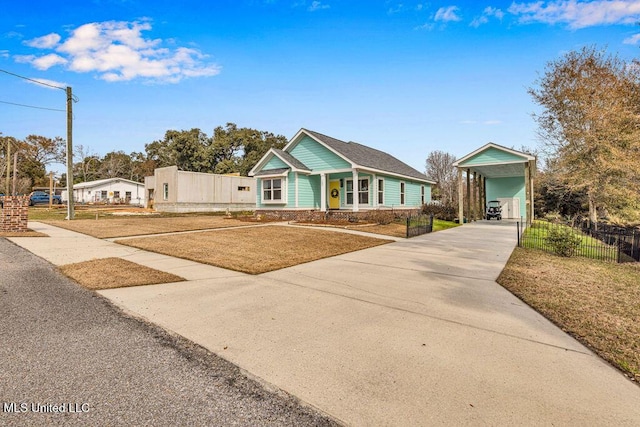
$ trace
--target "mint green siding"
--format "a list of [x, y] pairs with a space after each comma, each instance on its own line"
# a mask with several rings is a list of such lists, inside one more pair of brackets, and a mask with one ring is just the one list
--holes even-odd
[[524, 177], [509, 177], [507, 178], [486, 178], [486, 187], [487, 201], [496, 200], [500, 198], [519, 198], [519, 204], [520, 216], [526, 216], [525, 182]]
[[299, 174], [298, 177], [298, 207], [303, 208], [314, 209], [319, 208], [320, 202], [319, 194], [320, 186], [319, 176], [310, 176]]
[[474, 156], [459, 164], [459, 166], [462, 167], [485, 164], [520, 162], [526, 161], [526, 158], [492, 147], [491, 147]]
[[281, 160], [281, 159], [274, 155], [267, 163], [262, 169], [263, 170], [277, 169], [284, 168], [288, 168], [289, 166]]
[[287, 182], [287, 191], [288, 195], [286, 208], [287, 207], [295, 207], [296, 200], [295, 198], [296, 194], [295, 193], [296, 173], [294, 172], [290, 172], [288, 173]]
[[289, 153], [296, 158], [306, 166], [315, 172], [320, 171], [350, 168], [351, 164], [346, 161], [306, 135], [300, 141]]

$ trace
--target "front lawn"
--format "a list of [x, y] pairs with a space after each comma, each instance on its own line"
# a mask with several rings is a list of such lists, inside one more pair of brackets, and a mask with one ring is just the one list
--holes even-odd
[[500, 284], [577, 339], [624, 372], [629, 377], [640, 381], [640, 296], [640, 264], [616, 264], [585, 258], [568, 258], [560, 257], [538, 250], [516, 248], [498, 280]]
[[117, 243], [150, 251], [251, 274], [258, 274], [384, 244], [392, 242], [387, 240], [320, 229], [282, 226], [262, 226], [260, 227], [238, 228], [182, 234], [116, 240]]

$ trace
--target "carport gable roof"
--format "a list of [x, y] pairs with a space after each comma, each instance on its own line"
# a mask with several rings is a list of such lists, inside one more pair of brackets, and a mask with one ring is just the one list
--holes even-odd
[[290, 150], [306, 135], [308, 136], [351, 164], [353, 168], [366, 169], [412, 179], [433, 184], [435, 182], [430, 180], [422, 173], [387, 153], [355, 142], [345, 142], [314, 131], [302, 128], [284, 148], [285, 153]]
[[535, 156], [492, 143], [489, 143], [482, 147], [456, 161], [453, 165], [459, 169], [468, 169], [481, 175], [488, 178], [494, 178], [524, 176], [524, 168], [522, 165], [531, 161], [535, 162]]

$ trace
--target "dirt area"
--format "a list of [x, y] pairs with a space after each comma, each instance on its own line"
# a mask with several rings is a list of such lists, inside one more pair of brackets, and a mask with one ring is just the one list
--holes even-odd
[[133, 216], [122, 216], [94, 219], [76, 219], [72, 221], [58, 220], [41, 220], [44, 222], [59, 227], [78, 232], [99, 238], [109, 238], [124, 237], [172, 232], [190, 231], [244, 226], [256, 223], [250, 219], [228, 218], [224, 216], [194, 216], [172, 217], [148, 217], [140, 215]]
[[40, 232], [37, 232], [32, 230], [28, 230], [24, 232], [0, 232], [0, 237], [49, 237], [48, 235]]
[[516, 248], [498, 280], [500, 284], [570, 334], [635, 380], [640, 382], [640, 288], [640, 264], [615, 264], [580, 257], [564, 258], [537, 250]]
[[185, 280], [184, 278], [168, 273], [160, 271], [144, 266], [119, 258], [105, 258], [61, 266], [60, 269], [64, 274], [88, 289], [97, 290], [165, 283], [179, 282]]
[[312, 229], [272, 225], [270, 226], [200, 232], [187, 234], [128, 239], [115, 241], [118, 243], [138, 248], [250, 274], [258, 274], [328, 257], [389, 243], [391, 241], [386, 240], [319, 229]]

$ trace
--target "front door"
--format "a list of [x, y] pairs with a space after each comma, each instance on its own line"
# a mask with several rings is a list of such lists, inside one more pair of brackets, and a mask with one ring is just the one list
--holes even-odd
[[329, 209], [340, 209], [340, 184], [339, 179], [335, 181], [330, 181], [329, 188]]

